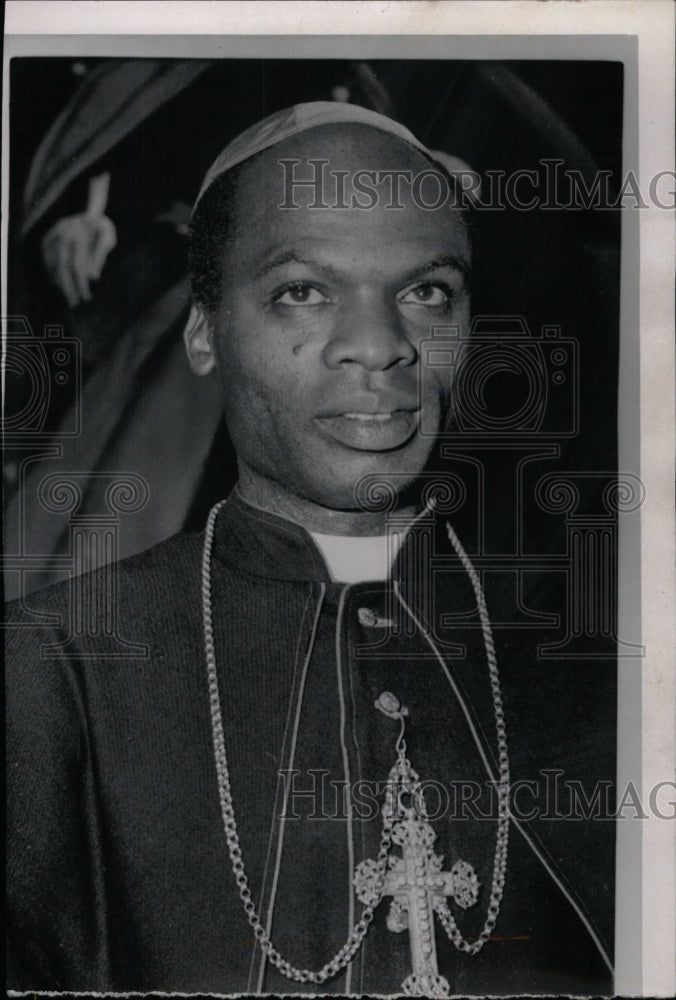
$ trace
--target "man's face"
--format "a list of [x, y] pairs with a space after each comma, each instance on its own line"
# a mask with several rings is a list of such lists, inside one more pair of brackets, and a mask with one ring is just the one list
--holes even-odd
[[297, 209], [280, 209], [285, 197], [282, 158], [300, 159], [294, 177], [312, 176], [307, 158], [329, 159], [324, 202], [335, 203], [335, 189], [329, 171], [347, 171], [346, 202], [351, 202], [351, 177], [359, 170], [412, 169], [413, 175], [431, 166], [417, 151], [371, 129], [345, 127], [317, 129], [277, 145], [253, 162], [238, 185], [236, 238], [228, 245], [223, 262], [221, 305], [212, 317], [213, 346], [224, 390], [224, 405], [229, 432], [240, 462], [289, 494], [338, 511], [356, 509], [356, 486], [366, 474], [379, 474], [400, 489], [414, 482], [427, 463], [434, 439], [418, 432], [424, 407], [426, 428], [440, 428], [448, 410], [452, 386], [448, 367], [431, 368], [421, 381], [420, 341], [431, 336], [433, 326], [453, 324], [465, 329], [470, 311], [466, 280], [470, 254], [465, 224], [459, 213], [446, 206], [431, 212], [415, 204], [408, 184], [401, 184], [401, 210], [390, 207], [390, 187], [384, 181], [374, 208], [312, 209], [313, 191], [296, 188]]

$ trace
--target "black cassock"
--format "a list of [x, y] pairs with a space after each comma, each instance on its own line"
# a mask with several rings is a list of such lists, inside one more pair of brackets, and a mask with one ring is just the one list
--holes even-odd
[[[291, 983], [266, 961], [247, 920], [234, 879], [220, 809], [204, 651], [200, 566], [203, 537], [180, 535], [75, 586], [57, 585], [10, 607], [8, 638], [9, 895], [10, 987], [27, 989], [216, 992], [398, 993], [411, 968], [408, 934], [389, 931], [384, 899], [350, 968], [321, 985]], [[423, 515], [408, 534], [393, 571], [403, 603], [397, 600], [391, 581], [348, 585], [332, 582], [312, 539], [300, 526], [250, 507], [234, 494], [217, 517], [212, 564], [213, 612], [220, 695], [237, 827], [253, 899], [277, 949], [296, 967], [320, 969], [346, 941], [362, 910], [352, 883], [355, 865], [377, 856], [382, 824], [378, 792], [394, 761], [398, 725], [374, 706], [386, 690], [408, 706], [407, 751], [414, 769], [429, 786], [427, 803], [446, 871], [459, 858], [474, 866], [481, 886], [477, 903], [466, 911], [449, 904], [466, 939], [476, 938], [484, 926], [493, 875], [496, 822], [485, 762], [497, 773], [496, 726], [483, 639], [470, 580], [449, 544], [443, 518]], [[614, 782], [615, 726], [615, 663], [537, 660], [536, 645], [544, 635], [499, 625], [510, 620], [508, 587], [487, 592], [502, 683], [512, 782], [536, 781], [514, 805], [524, 815], [539, 795], [539, 812], [528, 820], [512, 819], [504, 896], [495, 931], [477, 956], [459, 953], [436, 923], [438, 963], [454, 994], [612, 993], [614, 830], [611, 820], [565, 819], [567, 802], [542, 795], [576, 780], [588, 795], [599, 781]], [[84, 594], [89, 620], [73, 614], [75, 594]], [[53, 617], [35, 627], [36, 610]]]

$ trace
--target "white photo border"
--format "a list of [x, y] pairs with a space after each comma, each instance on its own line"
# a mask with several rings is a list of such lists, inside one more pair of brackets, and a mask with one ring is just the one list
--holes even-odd
[[[260, 56], [292, 57], [329, 56], [408, 58], [622, 59], [625, 63], [624, 166], [636, 166], [641, 191], [659, 170], [674, 170], [674, 6], [666, 0], [563, 0], [546, 4], [532, 0], [455, 0], [431, 3], [341, 2], [114, 2], [9, 0], [6, 7], [3, 79], [2, 312], [5, 316], [8, 197], [8, 106], [9, 60], [16, 55], [197, 57]], [[625, 208], [622, 231], [619, 470], [640, 474], [647, 500], [631, 520], [621, 520], [619, 622], [647, 648], [642, 664], [619, 660], [618, 789], [630, 781], [645, 791], [675, 777], [674, 727], [676, 691], [673, 662], [676, 596], [674, 561], [674, 214], [653, 205], [639, 212]], [[676, 876], [673, 823], [654, 815], [618, 823], [617, 872], [616, 993], [631, 996], [670, 996], [676, 992], [674, 963]], [[636, 61], [625, 55], [634, 45]]]

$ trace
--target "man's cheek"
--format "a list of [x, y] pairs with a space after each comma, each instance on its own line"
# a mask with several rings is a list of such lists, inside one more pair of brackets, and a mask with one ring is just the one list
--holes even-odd
[[429, 431], [434, 428], [438, 429], [440, 422], [450, 405], [451, 395], [451, 379], [438, 371], [428, 369], [423, 372], [419, 392], [420, 413], [419, 426]]

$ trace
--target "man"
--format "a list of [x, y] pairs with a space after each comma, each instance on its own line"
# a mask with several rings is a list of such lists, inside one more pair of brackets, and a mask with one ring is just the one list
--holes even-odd
[[[208, 172], [192, 218], [193, 314], [185, 336], [191, 366], [198, 375], [219, 372], [228, 427], [238, 457], [239, 483], [231, 498], [212, 512], [204, 536], [179, 536], [117, 566], [117, 623], [126, 640], [147, 646], [146, 659], [123, 656], [114, 630], [70, 630], [68, 589], [59, 584], [29, 602], [59, 625], [30, 629], [18, 608], [10, 612], [10, 946], [12, 986], [28, 989], [155, 990], [231, 993], [411, 993], [415, 995], [612, 991], [609, 950], [599, 926], [612, 924], [612, 884], [607, 880], [608, 824], [560, 823], [554, 803], [522, 821], [508, 819], [510, 778], [523, 782], [562, 763], [582, 781], [608, 772], [614, 701], [608, 672], [569, 665], [538, 670], [531, 642], [513, 629], [497, 639], [497, 660], [480, 580], [443, 511], [445, 482], [434, 445], [451, 417], [454, 389], [451, 366], [427, 364], [424, 346], [436, 328], [468, 329], [472, 247], [467, 213], [434, 192], [454, 184], [433, 155], [399, 124], [360, 108], [319, 102], [276, 114], [231, 142]], [[111, 599], [103, 571], [86, 582], [90, 612], [105, 614]], [[489, 609], [494, 621], [509, 621], [508, 598], [498, 594]], [[593, 734], [583, 720], [588, 704], [598, 706]]]

